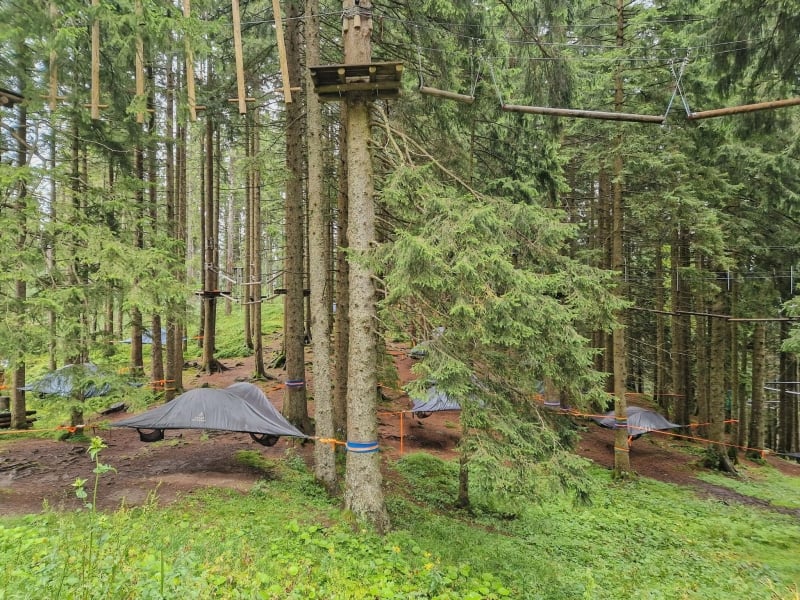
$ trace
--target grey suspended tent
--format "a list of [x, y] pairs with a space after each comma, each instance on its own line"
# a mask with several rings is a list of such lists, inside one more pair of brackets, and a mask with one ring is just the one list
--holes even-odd
[[[671, 422], [658, 413], [652, 410], [634, 406], [629, 406], [627, 409], [627, 416], [626, 423], [629, 437], [635, 439], [651, 431], [660, 431], [679, 428], [682, 426]], [[613, 429], [617, 429], [617, 423], [614, 411], [610, 411], [601, 416], [593, 416], [592, 419], [602, 426]]]
[[247, 433], [264, 445], [273, 445], [279, 436], [307, 438], [307, 436], [288, 422], [276, 410], [269, 411], [266, 406], [256, 407], [260, 402], [250, 390], [246, 392], [250, 396], [249, 400], [235, 391], [228, 389], [199, 388], [185, 392], [168, 403], [135, 416], [112, 423], [113, 427], [125, 427], [138, 429], [141, 441], [156, 441], [163, 438], [163, 431], [169, 429], [187, 429], [218, 430]]
[[461, 405], [445, 393], [437, 389], [436, 386], [432, 386], [427, 391], [426, 398], [411, 398], [413, 405], [410, 412], [419, 418], [428, 418], [433, 412], [448, 411], [457, 411], [461, 410]]
[[77, 363], [75, 364], [68, 364], [54, 371], [48, 373], [32, 383], [20, 388], [20, 390], [35, 393], [41, 397], [48, 396], [58, 396], [66, 398], [74, 396], [82, 399], [108, 395], [111, 390], [111, 383], [99, 381], [104, 378], [95, 364], [89, 363]]
[[[275, 425], [276, 431], [283, 430], [292, 430], [298, 433], [303, 437], [306, 437], [290, 423], [285, 418], [274, 406], [263, 391], [255, 385], [247, 382], [237, 382], [227, 387], [226, 390], [233, 392], [244, 399], [247, 403]], [[255, 441], [266, 446], [272, 446], [278, 441], [279, 435], [255, 433], [250, 432], [250, 437]]]

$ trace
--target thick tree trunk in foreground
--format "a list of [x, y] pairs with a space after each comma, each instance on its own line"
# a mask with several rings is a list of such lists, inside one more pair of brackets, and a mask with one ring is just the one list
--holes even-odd
[[[375, 293], [371, 271], [358, 259], [349, 261], [349, 308], [350, 324], [347, 399], [347, 433], [348, 447], [346, 471], [345, 506], [357, 516], [369, 522], [380, 532], [386, 531], [390, 524], [384, 501], [380, 463], [376, 412], [377, 396], [377, 349]], [[370, 149], [370, 102], [367, 98], [350, 96], [347, 100], [347, 147], [349, 216], [348, 233], [350, 248], [357, 256], [368, 253], [375, 238], [375, 214], [373, 194], [373, 173]], [[346, 15], [358, 11], [361, 26], [357, 28], [355, 16], [345, 19], [345, 62], [351, 64], [371, 63], [370, 39], [372, 26], [370, 2], [365, 2], [355, 5], [349, 0], [345, 0], [343, 7]]]
[[349, 213], [347, 183], [347, 141], [346, 104], [342, 104], [340, 151], [344, 154], [340, 157], [339, 180], [337, 203], [338, 212], [337, 221], [338, 244], [336, 256], [336, 285], [335, 296], [336, 310], [334, 324], [334, 347], [335, 365], [333, 406], [332, 404], [334, 435], [340, 439], [344, 439], [346, 435], [348, 361], [349, 326], [349, 270], [346, 253], [348, 246], [348, 225]]

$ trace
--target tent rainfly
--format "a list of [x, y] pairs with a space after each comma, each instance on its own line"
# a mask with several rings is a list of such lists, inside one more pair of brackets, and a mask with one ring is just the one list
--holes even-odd
[[[655, 411], [630, 405], [627, 409], [627, 423], [628, 433], [631, 438], [635, 439], [651, 431], [658, 431], [679, 428], [682, 426], [671, 422]], [[609, 411], [601, 417], [599, 415], [591, 418], [602, 426], [614, 429], [616, 428], [615, 414], [614, 411]]]
[[89, 398], [107, 395], [112, 387], [108, 382], [99, 384], [95, 382], [100, 374], [96, 365], [89, 363], [82, 364], [68, 364], [56, 370], [46, 374], [36, 381], [19, 389], [35, 393], [41, 396], [53, 395], [67, 398], [76, 395], [82, 398]]
[[[115, 422], [112, 426], [135, 428], [139, 432], [141, 441], [155, 441], [163, 439], [164, 429], [205, 429], [249, 433], [254, 440], [266, 446], [274, 445], [280, 436], [307, 438], [307, 436], [288, 422], [275, 410], [264, 395], [263, 402], [251, 389], [241, 387], [235, 390], [227, 389], [199, 388], [185, 392], [166, 404], [132, 417]], [[247, 393], [249, 399], [243, 397], [242, 393]]]
[[426, 399], [412, 398], [413, 405], [410, 412], [414, 413], [418, 418], [426, 418], [433, 412], [462, 410], [460, 404], [432, 385], [427, 391]]

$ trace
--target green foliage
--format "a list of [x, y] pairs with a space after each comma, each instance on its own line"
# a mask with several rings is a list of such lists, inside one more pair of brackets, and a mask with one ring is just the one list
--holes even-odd
[[732, 477], [713, 472], [698, 472], [698, 478], [715, 485], [725, 487], [743, 495], [760, 499], [777, 506], [800, 510], [800, 478], [783, 476], [779, 471], [772, 467], [764, 465], [759, 466], [749, 461], [747, 463], [737, 465], [738, 477]]
[[[457, 465], [424, 455], [410, 455], [397, 464], [397, 493], [390, 495], [389, 506], [397, 529], [382, 538], [355, 528], [345, 514], [339, 512], [296, 455], [274, 462], [274, 479], [263, 480], [248, 494], [216, 490], [199, 491], [162, 510], [154, 502], [105, 514], [82, 511], [0, 519], [0, 560], [8, 567], [0, 571], [0, 594], [7, 599], [36, 597], [57, 599], [198, 597], [214, 598], [437, 599], [534, 599], [538, 600], [639, 598], [768, 599], [788, 597], [800, 574], [791, 550], [800, 542], [800, 529], [794, 519], [757, 509], [699, 499], [689, 490], [645, 480], [624, 484], [612, 484], [608, 473], [594, 468], [591, 473], [592, 507], [574, 505], [567, 497], [553, 492], [542, 502], [526, 501], [514, 520], [484, 512], [475, 517], [450, 510], [444, 500], [457, 476]], [[90, 556], [87, 545], [75, 542], [92, 535]]]

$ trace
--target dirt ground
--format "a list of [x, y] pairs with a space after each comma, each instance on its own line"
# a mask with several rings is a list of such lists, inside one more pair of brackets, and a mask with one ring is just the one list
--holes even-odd
[[[114, 467], [117, 471], [101, 476], [98, 493], [98, 508], [112, 510], [121, 506], [137, 506], [151, 499], [165, 505], [197, 489], [209, 487], [231, 488], [245, 493], [259, 479], [259, 473], [235, 460], [235, 454], [241, 450], [257, 451], [266, 457], [280, 458], [289, 448], [311, 460], [312, 444], [304, 445], [285, 437], [272, 447], [264, 447], [253, 442], [247, 434], [177, 430], [165, 431], [165, 441], [153, 444], [141, 443], [135, 430], [124, 428], [96, 430], [108, 446], [101, 454], [101, 461]], [[86, 452], [87, 444], [30, 438], [0, 442], [0, 516], [36, 513], [46, 507], [67, 510], [81, 507], [81, 501], [76, 498], [72, 484], [78, 478], [93, 480], [93, 464]], [[446, 458], [453, 457], [458, 439], [458, 414], [453, 412], [434, 413], [424, 420], [406, 414], [401, 418], [398, 412], [412, 407], [409, 398], [399, 390], [383, 390], [388, 401], [379, 408], [379, 433], [382, 455], [385, 460], [395, 460], [404, 452], [424, 451]], [[800, 518], [800, 511], [785, 510], [697, 479], [698, 461], [675, 447], [681, 444], [672, 438], [651, 434], [634, 441], [631, 450], [631, 466], [640, 476], [694, 487], [699, 494], [715, 497], [726, 502], [742, 502], [794, 514]], [[607, 468], [613, 465], [613, 432], [586, 420], [580, 423], [582, 430], [578, 453]], [[228, 370], [211, 375], [185, 375], [185, 387], [192, 388], [207, 384], [211, 387], [224, 387], [236, 381], [248, 380], [253, 371], [253, 359], [222, 361]], [[413, 361], [399, 348], [393, 353], [401, 382], [408, 382]], [[270, 381], [258, 383], [278, 408], [282, 406], [284, 392]], [[800, 465], [770, 456], [769, 462], [789, 474], [800, 476]], [[285, 381], [285, 371], [271, 370], [270, 375], [278, 381]], [[107, 421], [109, 417], [87, 416], [87, 423]], [[123, 412], [110, 417], [113, 421], [130, 415]]]

